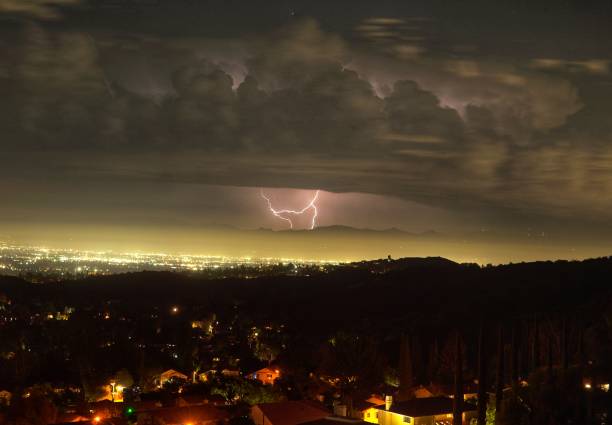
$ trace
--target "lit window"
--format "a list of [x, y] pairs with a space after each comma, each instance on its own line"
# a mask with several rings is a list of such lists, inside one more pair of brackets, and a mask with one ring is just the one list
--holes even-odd
[[403, 422], [405, 423], [409, 423], [411, 422], [411, 418], [407, 416], [404, 416], [403, 418]]

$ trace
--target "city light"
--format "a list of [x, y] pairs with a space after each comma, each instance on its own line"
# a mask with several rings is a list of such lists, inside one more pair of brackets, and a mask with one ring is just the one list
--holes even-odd
[[45, 247], [13, 245], [0, 241], [0, 257], [2, 261], [3, 274], [10, 274], [18, 276], [24, 274], [44, 275], [48, 279], [60, 280], [86, 276], [105, 275], [128, 272], [138, 272], [143, 270], [185, 272], [212, 272], [221, 273], [228, 270], [238, 270], [242, 267], [262, 268], [288, 264], [317, 266], [336, 265], [344, 262], [339, 260], [316, 260], [300, 258], [272, 258], [264, 257], [258, 258], [250, 256], [239, 257], [196, 255], [176, 254], [149, 252], [129, 252], [95, 251], [68, 249], [53, 249]]

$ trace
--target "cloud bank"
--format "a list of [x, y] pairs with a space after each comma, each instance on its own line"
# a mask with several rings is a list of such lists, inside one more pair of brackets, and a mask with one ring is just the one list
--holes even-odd
[[[7, 54], [0, 57], [0, 91], [5, 94], [0, 109], [2, 175], [36, 178], [168, 181], [245, 186], [316, 188], [332, 191], [384, 194], [450, 209], [497, 210], [558, 217], [583, 217], [604, 221], [612, 218], [612, 128], [607, 113], [611, 100], [602, 100], [601, 91], [612, 92], [605, 61], [535, 60], [522, 66], [483, 58], [455, 59], [419, 53], [400, 56], [359, 47], [321, 29], [315, 21], [306, 18], [270, 34], [246, 40], [198, 40], [84, 33], [80, 31], [54, 31], [30, 23], [19, 32], [17, 43], [5, 45]], [[41, 17], [52, 17], [53, 5], [66, 2], [20, 2], [22, 11]], [[385, 26], [395, 29], [399, 22], [369, 21], [361, 31], [371, 39]], [[582, 74], [601, 79], [598, 94], [580, 89]], [[14, 2], [4, 0], [0, 9], [17, 12]], [[33, 164], [26, 171], [20, 160]]]

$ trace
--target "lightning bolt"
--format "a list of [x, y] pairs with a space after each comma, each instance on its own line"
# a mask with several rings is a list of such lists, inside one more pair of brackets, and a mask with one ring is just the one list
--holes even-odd
[[303, 215], [306, 211], [311, 210], [313, 211], [313, 215], [311, 221], [310, 230], [314, 229], [316, 225], [316, 221], [318, 214], [318, 209], [316, 203], [319, 196], [320, 190], [316, 190], [315, 194], [308, 204], [301, 210], [290, 210], [288, 209], [276, 210], [272, 205], [271, 199], [265, 195], [265, 194], [262, 188], [260, 192], [262, 198], [266, 200], [268, 207], [269, 211], [275, 216], [289, 223], [291, 229], [293, 229], [293, 224], [292, 219], [283, 215]]

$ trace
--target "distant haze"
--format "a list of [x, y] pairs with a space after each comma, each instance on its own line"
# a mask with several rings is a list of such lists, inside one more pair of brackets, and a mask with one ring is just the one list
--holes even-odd
[[103, 226], [84, 229], [80, 226], [59, 226], [52, 231], [42, 226], [14, 231], [8, 240], [5, 232], [0, 232], [1, 240], [30, 245], [100, 251], [177, 253], [214, 256], [336, 261], [357, 261], [365, 259], [412, 257], [440, 256], [459, 262], [472, 262], [480, 264], [498, 264], [512, 262], [554, 259], [580, 259], [606, 256], [610, 253], [607, 245], [595, 246], [588, 241], [567, 240], [533, 235], [498, 235], [487, 233], [443, 234], [433, 233], [415, 234], [394, 229], [379, 231], [341, 227], [329, 227], [308, 231], [241, 230], [229, 227], [203, 228], [197, 231], [183, 228], [167, 228]]

